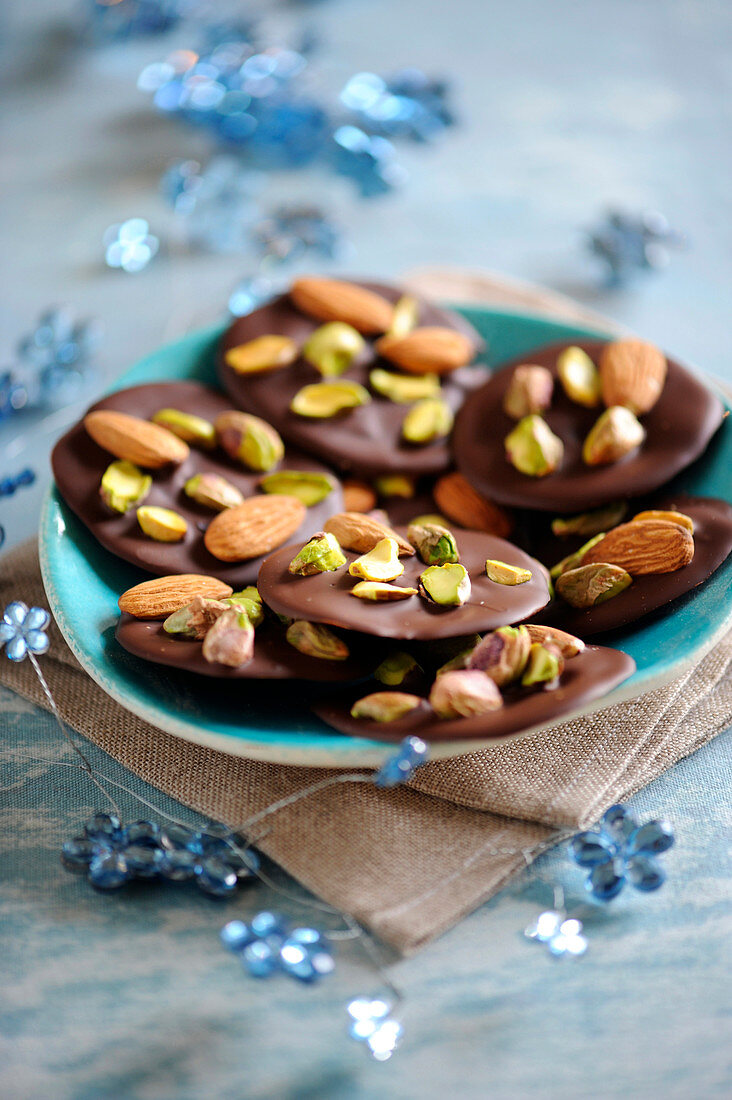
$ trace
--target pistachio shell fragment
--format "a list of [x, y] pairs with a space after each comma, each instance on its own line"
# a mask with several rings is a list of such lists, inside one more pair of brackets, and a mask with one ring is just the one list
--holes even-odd
[[225, 362], [238, 374], [253, 374], [277, 369], [291, 364], [297, 359], [299, 352], [297, 342], [286, 336], [273, 334], [260, 336], [244, 344], [228, 349], [224, 356]]
[[289, 573], [293, 575], [308, 576], [320, 573], [334, 571], [345, 565], [347, 560], [342, 551], [337, 539], [332, 533], [318, 532], [304, 545], [292, 560], [288, 568]]
[[530, 570], [497, 560], [489, 559], [486, 562], [486, 574], [490, 580], [503, 585], [512, 586], [523, 584], [531, 580], [533, 574]]
[[591, 466], [608, 465], [618, 461], [641, 445], [646, 437], [646, 430], [632, 411], [624, 406], [616, 405], [605, 410], [590, 430], [583, 444], [582, 455], [585, 464]]
[[379, 581], [359, 581], [351, 590], [351, 595], [359, 598], [376, 602], [392, 602], [405, 599], [418, 594], [418, 590], [411, 587], [406, 588]]
[[364, 697], [353, 704], [350, 713], [353, 718], [385, 723], [399, 720], [421, 705], [423, 701], [419, 696], [401, 692], [376, 692]]
[[205, 661], [222, 664], [228, 667], [240, 667], [253, 659], [255, 630], [243, 608], [231, 607], [219, 616], [204, 638], [202, 650]]
[[185, 519], [174, 511], [160, 507], [152, 506], [142, 506], [137, 509], [137, 519], [140, 527], [147, 536], [157, 541], [166, 542], [177, 542], [183, 539], [187, 531], [187, 523]]
[[513, 370], [509, 385], [504, 395], [503, 404], [504, 412], [513, 419], [519, 420], [528, 415], [541, 413], [550, 407], [552, 399], [554, 380], [550, 371], [544, 367], [532, 364], [522, 364]]
[[155, 423], [167, 429], [184, 441], [208, 449], [214, 448], [216, 442], [216, 432], [213, 424], [201, 417], [172, 408], [164, 408], [155, 413], [151, 419]]
[[344, 322], [329, 322], [316, 329], [307, 340], [302, 351], [303, 357], [324, 377], [337, 377], [347, 370], [366, 345], [362, 336], [355, 328]]
[[416, 486], [414, 478], [404, 475], [386, 475], [376, 479], [374, 483], [375, 488], [379, 496], [387, 498], [412, 499], [416, 494]]
[[576, 346], [570, 346], [563, 350], [557, 358], [557, 372], [564, 391], [570, 400], [585, 407], [593, 408], [599, 405], [601, 398], [601, 384], [599, 371], [590, 357], [584, 350]]
[[600, 532], [591, 538], [576, 551], [562, 559], [551, 568], [550, 573], [551, 580], [556, 580], [562, 573], [579, 567], [585, 554], [605, 537], [605, 532]]
[[449, 564], [431, 566], [424, 571], [419, 578], [421, 594], [431, 601], [441, 606], [459, 606], [463, 604], [469, 599], [471, 592], [471, 583], [469, 574], [462, 564]]
[[414, 444], [425, 444], [448, 435], [452, 429], [454, 421], [454, 416], [452, 411], [445, 401], [438, 397], [426, 397], [415, 403], [405, 416], [402, 425], [402, 436], [405, 441]]
[[135, 464], [125, 460], [112, 462], [103, 473], [100, 488], [100, 496], [107, 507], [114, 512], [124, 514], [143, 501], [147, 496], [152, 486], [152, 476], [143, 473]]
[[568, 570], [560, 575], [556, 582], [556, 593], [574, 608], [586, 608], [598, 605], [618, 595], [633, 583], [631, 575], [620, 567], [607, 563], [596, 563]]
[[691, 517], [681, 512], [676, 511], [654, 510], [645, 510], [634, 516], [630, 522], [637, 522], [647, 520], [659, 520], [674, 523], [685, 528], [692, 534], [694, 533], [694, 521]]
[[[593, 511], [565, 518], [557, 518], [552, 521], [551, 528], [554, 535], [560, 538], [572, 536], [578, 536], [587, 538], [606, 531], [622, 522], [627, 512], [627, 501], [618, 501]], [[645, 517], [650, 513], [641, 513]]]
[[503, 703], [502, 697], [495, 683], [481, 672], [472, 670], [455, 670], [446, 672], [435, 680], [429, 695], [429, 703], [439, 718], [450, 719], [480, 715], [502, 708]]
[[255, 416], [234, 409], [220, 414], [214, 423], [222, 446], [229, 455], [253, 470], [265, 472], [273, 468], [284, 457], [284, 444], [277, 431], [267, 422]]
[[308, 656], [326, 660], [343, 661], [349, 657], [349, 647], [327, 627], [321, 624], [309, 622], [304, 620], [295, 620], [288, 627], [286, 633], [286, 641], [300, 652]]
[[392, 322], [388, 330], [387, 335], [397, 338], [405, 336], [415, 328], [418, 322], [419, 306], [417, 299], [410, 295], [404, 295], [397, 302], [394, 307]]
[[264, 619], [264, 609], [261, 597], [256, 586], [248, 586], [239, 592], [234, 593], [223, 601], [226, 605], [238, 606], [242, 608], [246, 613], [252, 625], [255, 629], [260, 625]]
[[325, 499], [333, 490], [336, 486], [335, 479], [329, 475], [313, 471], [280, 470], [262, 478], [259, 485], [265, 493], [278, 494], [297, 497], [309, 508]]
[[440, 565], [459, 563], [459, 550], [454, 536], [448, 528], [440, 524], [432, 523], [421, 524], [414, 522], [409, 525], [408, 532], [408, 538], [410, 542], [416, 549], [422, 561], [428, 565]]
[[524, 671], [528, 660], [531, 647], [531, 638], [525, 626], [516, 627], [504, 626], [487, 634], [472, 652], [468, 665], [470, 669], [479, 671], [486, 675], [500, 688], [507, 685], [520, 677]]
[[437, 396], [440, 392], [441, 386], [439, 376], [435, 374], [413, 375], [404, 375], [395, 373], [382, 368], [374, 368], [369, 375], [369, 382], [373, 390], [397, 404], [412, 404], [420, 399]]
[[551, 644], [532, 643], [526, 668], [521, 679], [522, 686], [526, 687], [544, 683], [548, 687], [558, 680], [564, 668], [564, 659], [559, 649]]
[[199, 503], [216, 511], [223, 511], [242, 503], [244, 499], [243, 494], [223, 476], [212, 472], [193, 475], [184, 483], [184, 493], [189, 497]]
[[295, 394], [290, 405], [291, 411], [298, 415], [310, 418], [325, 419], [333, 417], [344, 411], [371, 403], [371, 397], [366, 388], [354, 381], [341, 380], [336, 382], [325, 382], [306, 385]]
[[375, 670], [374, 677], [381, 683], [387, 686], [400, 686], [410, 674], [421, 671], [419, 664], [408, 652], [398, 651], [389, 655]]
[[547, 476], [559, 467], [563, 458], [564, 446], [561, 439], [553, 433], [549, 426], [540, 416], [533, 414], [523, 418], [505, 439], [506, 456], [509, 462], [520, 472], [528, 476], [537, 477]]
[[370, 581], [391, 581], [402, 575], [404, 571], [404, 566], [399, 558], [399, 545], [395, 538], [386, 537], [379, 540], [371, 550], [353, 561], [349, 567], [349, 574]]
[[197, 596], [188, 604], [169, 615], [163, 622], [163, 629], [167, 633], [200, 640], [204, 638], [207, 632], [220, 616], [228, 608], [228, 602]]

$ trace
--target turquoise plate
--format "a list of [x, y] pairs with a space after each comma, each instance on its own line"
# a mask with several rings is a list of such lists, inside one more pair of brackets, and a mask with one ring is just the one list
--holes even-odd
[[[68, 644], [89, 675], [122, 706], [156, 726], [182, 738], [242, 756], [292, 764], [354, 767], [377, 765], [391, 751], [381, 743], [339, 735], [308, 714], [312, 688], [301, 684], [283, 700], [279, 685], [204, 680], [140, 661], [122, 650], [114, 640], [118, 594], [146, 577], [138, 569], [112, 556], [93, 539], [52, 489], [45, 501], [40, 536], [42, 573], [51, 609]], [[581, 713], [628, 699], [677, 678], [706, 652], [728, 627], [732, 616], [732, 560], [728, 560], [708, 583], [680, 601], [669, 615], [638, 624], [615, 642], [635, 659], [638, 671], [618, 689]], [[462, 311], [485, 338], [494, 366], [548, 342], [603, 337], [604, 333], [523, 314], [468, 307]], [[116, 388], [163, 379], [194, 379], [215, 384], [214, 351], [222, 331], [220, 327], [194, 333], [147, 356], [117, 381]], [[679, 478], [678, 487], [702, 495], [729, 498], [732, 463], [732, 425], [728, 419], [703, 458]], [[433, 758], [477, 750], [483, 743], [473, 742], [433, 745]]]

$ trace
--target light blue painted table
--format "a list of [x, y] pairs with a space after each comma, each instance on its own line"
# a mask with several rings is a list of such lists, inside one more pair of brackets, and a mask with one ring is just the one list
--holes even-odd
[[[57, 849], [96, 804], [76, 772], [35, 760], [70, 762], [49, 717], [7, 692], [0, 694], [4, 768], [0, 801], [0, 926], [3, 978], [0, 999], [0, 1095], [11, 1100], [290, 1100], [461, 1095], [470, 1099], [728, 1097], [725, 1045], [729, 1015], [729, 864], [723, 854], [730, 813], [730, 737], [720, 737], [632, 800], [640, 817], [665, 812], [677, 826], [679, 844], [666, 858], [670, 881], [656, 896], [625, 895], [591, 922], [591, 951], [577, 962], [556, 962], [519, 933], [552, 898], [547, 884], [560, 879], [571, 897], [579, 896], [581, 876], [558, 851], [415, 959], [396, 962], [394, 976], [408, 993], [405, 1044], [389, 1064], [375, 1065], [344, 1035], [343, 1002], [374, 987], [374, 977], [357, 944], [341, 946], [336, 974], [314, 988], [249, 981], [217, 943], [218, 928], [232, 911], [246, 916], [273, 901], [262, 886], [221, 907], [188, 892], [153, 888], [122, 897], [101, 897], [59, 867]], [[360, 67], [387, 71], [407, 62], [457, 74], [463, 124], [435, 148], [403, 150], [413, 179], [401, 197], [359, 205], [344, 182], [282, 177], [271, 182], [272, 199], [293, 194], [330, 202], [354, 245], [345, 267], [388, 276], [411, 265], [447, 263], [492, 267], [569, 292], [730, 381], [727, 311], [732, 263], [726, 184], [730, 169], [728, 69], [732, 11], [720, 3], [621, 0], [498, 5], [479, 0], [325, 0], [306, 9], [330, 43], [323, 53], [324, 85], [334, 89]], [[63, 31], [74, 0], [12, 0], [3, 10], [4, 122], [13, 157], [5, 159], [0, 347], [5, 357], [42, 308], [60, 299], [105, 319], [108, 333], [100, 369], [108, 379], [163, 340], [214, 320], [246, 261], [168, 254], [137, 279], [101, 270], [98, 241], [108, 222], [146, 214], [165, 235], [171, 222], [154, 190], [168, 159], [205, 151], [203, 140], [150, 115], [133, 82], [140, 67], [182, 41], [140, 43], [95, 54], [73, 52]], [[689, 236], [692, 245], [664, 275], [617, 295], [592, 290], [592, 265], [580, 252], [578, 231], [612, 201], [661, 207]], [[0, 519], [15, 542], [35, 529], [39, 487], [0, 505]], [[0, 447], [5, 462], [41, 461], [43, 440], [35, 435], [28, 449], [3, 428]], [[171, 806], [92, 749], [95, 764], [163, 808]], [[291, 21], [306, 6], [267, 4]]]

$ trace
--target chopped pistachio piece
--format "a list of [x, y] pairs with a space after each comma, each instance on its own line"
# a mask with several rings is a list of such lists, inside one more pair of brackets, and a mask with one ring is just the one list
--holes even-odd
[[419, 310], [419, 305], [417, 299], [410, 295], [404, 295], [395, 303], [391, 324], [386, 335], [397, 338], [405, 336], [417, 326]]
[[444, 515], [437, 513], [431, 513], [427, 514], [422, 514], [415, 517], [409, 523], [421, 527], [431, 526], [432, 525], [449, 529], [449, 521]]
[[543, 477], [550, 474], [560, 466], [565, 448], [561, 439], [553, 433], [548, 424], [539, 415], [530, 415], [523, 418], [505, 439], [506, 456], [508, 460], [519, 472], [531, 477]]
[[379, 540], [371, 550], [353, 561], [349, 567], [349, 574], [369, 581], [391, 581], [402, 575], [404, 571], [404, 566], [399, 558], [399, 545], [395, 538], [386, 537]]
[[115, 512], [124, 514], [143, 501], [147, 496], [152, 486], [152, 477], [142, 472], [139, 468], [129, 461], [122, 460], [110, 463], [101, 479], [100, 496], [108, 508]]
[[226, 604], [234, 606], [240, 606], [246, 613], [252, 625], [255, 629], [260, 625], [264, 619], [264, 609], [261, 597], [256, 586], [248, 586], [239, 592], [234, 593], [223, 601]]
[[189, 638], [198, 639], [203, 639], [208, 631], [223, 612], [227, 610], [228, 602], [197, 596], [188, 604], [174, 612], [163, 622], [163, 630], [169, 634], [179, 634]]
[[499, 584], [511, 586], [520, 585], [530, 581], [532, 577], [532, 572], [527, 569], [509, 564], [498, 560], [488, 559], [486, 562], [486, 573], [489, 579]]
[[295, 620], [288, 627], [286, 633], [286, 641], [300, 652], [308, 656], [326, 660], [343, 661], [349, 657], [349, 649], [345, 642], [332, 632], [327, 626], [303, 620]]
[[676, 511], [656, 510], [646, 510], [639, 513], [632, 518], [631, 522], [647, 520], [659, 520], [674, 523], [685, 528], [692, 534], [694, 533], [694, 522], [693, 518], [681, 512]]
[[421, 671], [419, 664], [408, 652], [399, 651], [391, 654], [381, 662], [374, 672], [374, 677], [381, 683], [387, 686], [400, 686], [410, 674]]
[[521, 679], [522, 686], [527, 687], [542, 683], [549, 685], [558, 679], [564, 669], [564, 660], [560, 651], [557, 647], [550, 644], [532, 643], [526, 667]]
[[618, 595], [633, 583], [630, 574], [620, 567], [607, 563], [595, 563], [569, 570], [561, 574], [556, 581], [556, 591], [559, 596], [575, 608], [586, 608], [598, 605]]
[[208, 449], [214, 448], [216, 441], [216, 432], [213, 424], [201, 417], [172, 408], [164, 408], [155, 413], [152, 418], [153, 422], [167, 429], [186, 442]]
[[399, 720], [421, 705], [423, 701], [421, 697], [403, 692], [376, 692], [364, 697], [353, 704], [350, 713], [353, 718], [385, 723]]
[[516, 680], [523, 672], [527, 663], [531, 646], [531, 638], [525, 626], [503, 626], [487, 634], [473, 650], [468, 664], [469, 668], [480, 671], [489, 677], [500, 688]]
[[438, 397], [428, 397], [417, 401], [407, 413], [402, 424], [402, 437], [407, 442], [418, 445], [425, 444], [448, 435], [452, 429], [454, 421], [454, 416], [450, 408], [445, 401]]
[[465, 718], [484, 714], [501, 708], [503, 704], [501, 694], [495, 683], [481, 672], [472, 670], [452, 670], [439, 675], [433, 684], [429, 697], [429, 702], [438, 717], [444, 719]]
[[230, 410], [219, 415], [214, 423], [223, 449], [233, 458], [239, 461], [252, 470], [265, 472], [271, 470], [284, 457], [284, 444], [278, 433], [270, 424], [258, 417], [235, 410]]
[[418, 400], [439, 395], [441, 388], [439, 376], [435, 374], [413, 375], [398, 374], [382, 368], [375, 368], [370, 371], [369, 382], [373, 390], [397, 404], [412, 404]]
[[432, 566], [423, 571], [420, 577], [420, 591], [428, 599], [441, 606], [459, 606], [463, 604], [469, 599], [471, 592], [471, 582], [468, 572], [462, 564], [448, 564]]
[[254, 628], [243, 608], [229, 607], [223, 614], [219, 616], [204, 638], [202, 652], [206, 661], [232, 667], [239, 667], [252, 660], [254, 653]]
[[553, 376], [547, 368], [533, 364], [521, 364], [514, 369], [507, 389], [504, 395], [503, 404], [504, 412], [513, 419], [520, 420], [526, 416], [543, 412], [551, 406], [554, 384]]
[[315, 383], [305, 386], [296, 393], [290, 404], [291, 411], [300, 416], [319, 419], [331, 418], [346, 410], [371, 403], [371, 398], [367, 390], [359, 383], [347, 380], [340, 380], [336, 382]]
[[253, 374], [277, 369], [291, 364], [297, 359], [299, 352], [297, 343], [287, 336], [271, 334], [258, 337], [244, 344], [229, 349], [224, 353], [225, 362], [238, 374]]
[[308, 576], [320, 573], [334, 571], [345, 565], [347, 560], [342, 551], [339, 542], [333, 534], [324, 532], [318, 532], [304, 545], [292, 560], [288, 568], [289, 573], [293, 575]]
[[618, 461], [641, 445], [646, 437], [646, 430], [632, 411], [626, 407], [617, 405], [606, 409], [590, 430], [583, 444], [582, 455], [585, 464], [591, 466], [608, 465]]
[[580, 565], [585, 554], [605, 537], [605, 532], [600, 532], [591, 538], [576, 551], [562, 559], [551, 568], [550, 573], [551, 580], [556, 580], [561, 574], [569, 570], [576, 568]]
[[137, 509], [137, 519], [140, 527], [147, 536], [157, 541], [166, 542], [177, 542], [183, 539], [187, 531], [187, 523], [185, 519], [174, 511], [160, 507], [152, 506], [142, 506]]
[[388, 498], [411, 499], [416, 495], [416, 486], [414, 478], [404, 475], [386, 475], [375, 479], [374, 486], [379, 496]]
[[187, 496], [206, 507], [220, 512], [243, 503], [244, 497], [240, 490], [221, 475], [211, 472], [194, 475], [185, 482], [184, 491]]
[[358, 598], [378, 602], [391, 602], [405, 599], [417, 594], [418, 590], [411, 587], [406, 588], [379, 581], [368, 581], [364, 580], [357, 583], [351, 590], [351, 595]]
[[554, 535], [560, 538], [572, 536], [578, 536], [587, 538], [606, 531], [623, 521], [627, 511], [627, 502], [619, 501], [593, 511], [565, 518], [557, 518], [552, 521], [551, 528]]
[[563, 350], [557, 358], [557, 372], [565, 393], [570, 400], [585, 407], [593, 408], [599, 405], [601, 398], [601, 384], [599, 372], [593, 361], [584, 350], [576, 346], [570, 346]]
[[454, 536], [448, 528], [440, 524], [432, 523], [420, 524], [412, 521], [408, 529], [408, 540], [416, 549], [422, 561], [428, 565], [440, 565], [459, 563], [459, 550]]
[[470, 667], [471, 658], [476, 646], [481, 641], [478, 635], [477, 640], [472, 643], [461, 650], [437, 668], [435, 675], [440, 676], [450, 671], [466, 669]]
[[360, 333], [350, 325], [344, 322], [330, 322], [321, 326], [313, 332], [304, 345], [302, 355], [324, 377], [337, 377], [347, 370], [366, 345]]
[[259, 485], [265, 493], [278, 494], [298, 497], [308, 508], [322, 501], [332, 492], [336, 485], [335, 479], [328, 475], [314, 471], [279, 470], [262, 478]]

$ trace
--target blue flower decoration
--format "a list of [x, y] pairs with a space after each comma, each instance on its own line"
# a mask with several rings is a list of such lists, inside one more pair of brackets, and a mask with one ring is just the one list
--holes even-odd
[[228, 303], [228, 307], [231, 314], [237, 317], [246, 315], [273, 298], [275, 294], [275, 287], [267, 278], [260, 276], [251, 276], [240, 281], [231, 293]]
[[110, 226], [105, 232], [103, 239], [105, 251], [105, 262], [109, 267], [121, 269], [131, 274], [139, 273], [147, 266], [157, 253], [159, 245], [158, 238], [150, 233], [148, 222], [142, 218], [131, 218], [122, 223]]
[[373, 197], [387, 193], [402, 186], [407, 178], [406, 171], [396, 162], [396, 152], [391, 142], [384, 137], [370, 135], [357, 126], [344, 125], [337, 128], [332, 136], [331, 158], [334, 171], [338, 174], [352, 179], [357, 185], [362, 197]]
[[349, 1034], [355, 1041], [363, 1042], [374, 1059], [378, 1061], [387, 1061], [399, 1044], [403, 1035], [403, 1025], [392, 1015], [394, 1006], [389, 1000], [379, 998], [357, 997], [348, 1004], [347, 1011], [350, 1017]]
[[646, 212], [638, 215], [620, 211], [610, 211], [602, 222], [589, 234], [588, 245], [590, 250], [606, 264], [608, 280], [611, 285], [620, 285], [629, 281], [632, 276], [638, 273], [666, 267], [670, 260], [670, 249], [683, 244], [683, 238], [671, 229], [666, 218], [658, 212]]
[[252, 242], [252, 227], [257, 217], [257, 207], [253, 197], [262, 185], [262, 176], [244, 167], [240, 159], [232, 156], [223, 155], [215, 157], [204, 167], [197, 161], [188, 160], [176, 162], [168, 168], [161, 180], [161, 188], [164, 195], [177, 214], [183, 219], [189, 241], [196, 248], [221, 253], [244, 252]]
[[341, 101], [353, 114], [358, 124], [364, 131], [389, 137], [405, 137], [417, 141], [428, 141], [455, 122], [447, 103], [449, 88], [447, 82], [428, 78], [421, 70], [410, 68], [399, 71], [386, 79], [372, 72], [362, 72], [354, 75], [341, 92]]
[[252, 879], [259, 865], [258, 857], [251, 849], [240, 854], [231, 846], [238, 843], [236, 835], [224, 826], [213, 824], [202, 830], [196, 831], [177, 825], [162, 827], [154, 822], [141, 820], [123, 826], [115, 814], [97, 813], [84, 827], [82, 834], [63, 844], [61, 855], [62, 864], [69, 871], [87, 875], [89, 882], [98, 890], [114, 890], [135, 879], [164, 879], [170, 881], [195, 881], [202, 892], [215, 897], [227, 897], [234, 893], [241, 880]]
[[582, 932], [583, 926], [581, 921], [571, 918], [567, 918], [566, 914], [552, 910], [542, 912], [534, 923], [525, 929], [524, 934], [527, 938], [546, 944], [551, 954], [555, 957], [582, 955], [587, 950], [588, 942]]
[[5, 647], [5, 654], [11, 661], [20, 662], [30, 653], [37, 655], [47, 652], [49, 646], [49, 640], [45, 630], [50, 621], [49, 611], [39, 607], [28, 608], [26, 604], [20, 601], [15, 601], [6, 606], [0, 626], [0, 648]]
[[401, 742], [396, 752], [386, 760], [379, 771], [374, 774], [373, 781], [376, 786], [383, 787], [393, 787], [405, 782], [411, 778], [418, 767], [428, 759], [428, 746], [419, 738], [415, 736], [408, 736]]
[[340, 240], [340, 231], [321, 208], [312, 206], [284, 205], [276, 209], [271, 215], [254, 226], [252, 236], [264, 259], [269, 259], [279, 263], [288, 262], [311, 253], [331, 259], [336, 255]]
[[76, 320], [67, 309], [55, 308], [46, 311], [41, 315], [34, 330], [20, 340], [17, 346], [18, 364], [0, 376], [0, 421], [22, 409], [48, 404], [59, 406], [74, 400], [85, 382], [102, 334], [102, 326], [97, 320]]
[[618, 804], [610, 807], [602, 817], [599, 830], [580, 833], [570, 842], [570, 852], [574, 860], [582, 867], [591, 869], [585, 887], [598, 900], [609, 901], [620, 893], [627, 881], [636, 889], [646, 892], [658, 889], [665, 880], [665, 872], [655, 858], [673, 846], [674, 836], [671, 824], [662, 820], [652, 820], [639, 826], [623, 805]]
[[314, 982], [334, 969], [334, 961], [325, 937], [316, 929], [309, 927], [294, 927], [282, 917], [269, 911], [259, 912], [248, 924], [238, 919], [228, 922], [221, 931], [221, 938], [224, 945], [239, 957], [242, 964], [251, 976], [265, 978], [277, 972], [282, 972], [304, 983]]

